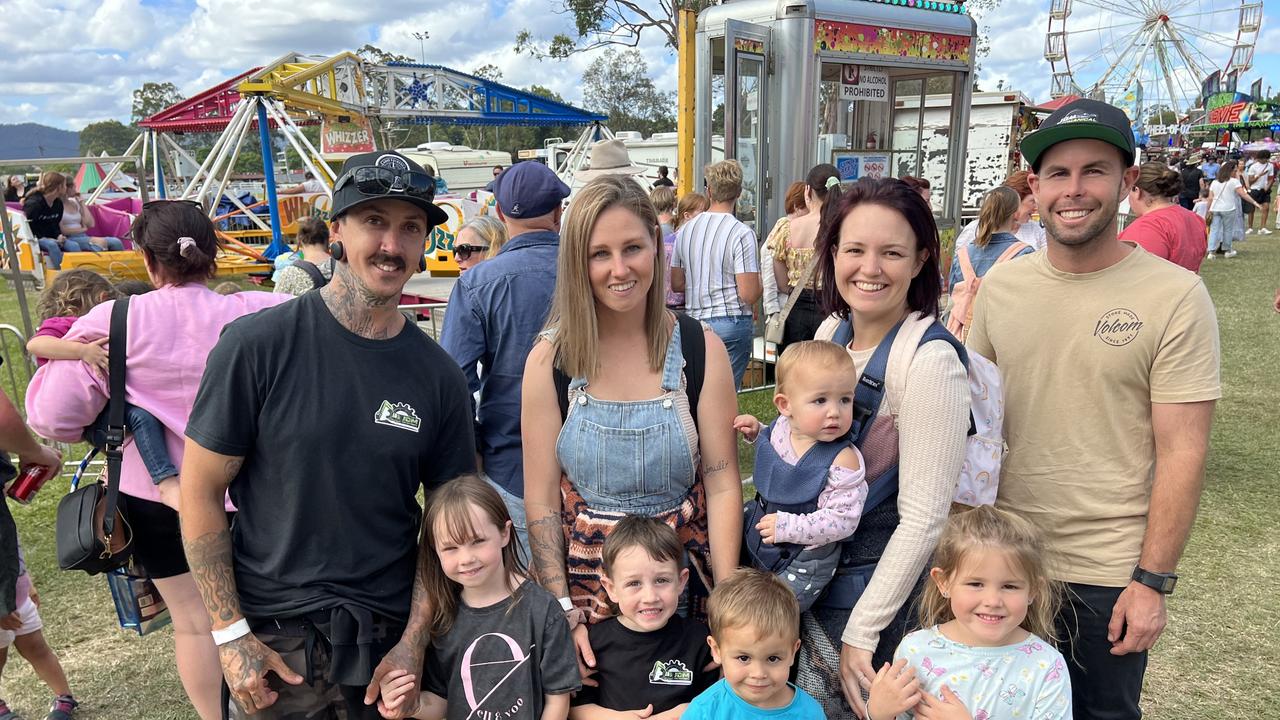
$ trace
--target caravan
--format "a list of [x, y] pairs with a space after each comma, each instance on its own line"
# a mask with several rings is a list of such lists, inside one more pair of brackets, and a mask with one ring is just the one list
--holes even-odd
[[496, 166], [507, 167], [513, 163], [510, 153], [491, 150], [478, 150], [465, 146], [438, 141], [421, 144], [414, 148], [402, 148], [397, 151], [428, 169], [438, 177], [442, 177], [447, 184], [449, 193], [460, 193], [482, 189], [493, 179], [492, 168]]

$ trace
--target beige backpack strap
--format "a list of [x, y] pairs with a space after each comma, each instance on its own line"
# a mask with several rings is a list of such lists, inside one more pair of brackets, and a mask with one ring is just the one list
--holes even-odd
[[972, 283], [976, 276], [976, 273], [969, 257], [967, 245], [961, 246], [957, 252], [957, 258], [960, 263], [963, 279], [966, 282]]
[[1021, 242], [1014, 242], [998, 257], [993, 265], [1001, 263], [1011, 259], [1030, 246]]
[[936, 320], [932, 317], [922, 316], [920, 312], [912, 311], [904, 321], [891, 348], [887, 364], [885, 381], [886, 385], [885, 398], [887, 400], [890, 413], [896, 425], [902, 400], [906, 389], [911, 362], [924, 334]]

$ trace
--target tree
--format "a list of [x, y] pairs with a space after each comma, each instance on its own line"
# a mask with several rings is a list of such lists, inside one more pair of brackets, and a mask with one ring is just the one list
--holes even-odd
[[116, 119], [87, 124], [79, 133], [79, 151], [82, 156], [95, 156], [104, 151], [111, 155], [122, 155], [139, 134], [137, 129], [123, 124]]
[[360, 59], [366, 62], [374, 64], [387, 64], [392, 62], [415, 63], [418, 61], [410, 57], [388, 52], [371, 44], [366, 44], [354, 52]]
[[133, 91], [133, 97], [131, 121], [135, 125], [142, 120], [172, 105], [185, 99], [176, 86], [169, 82], [159, 83], [147, 82], [142, 87]]
[[500, 81], [503, 77], [502, 71], [496, 66], [492, 64], [484, 64], [474, 69], [471, 73], [474, 76], [482, 79], [494, 81]]
[[619, 51], [611, 47], [603, 52], [583, 75], [584, 103], [593, 110], [608, 115], [610, 126], [616, 130], [638, 130], [646, 134], [675, 129], [674, 109], [676, 105], [675, 93], [660, 92], [648, 74], [647, 64], [642, 54], [636, 50]]
[[557, 12], [572, 15], [576, 32], [576, 38], [564, 33], [556, 34], [547, 44], [536, 38], [525, 28], [516, 35], [515, 50], [538, 58], [549, 57], [562, 59], [575, 53], [611, 45], [620, 45], [633, 48], [637, 46], [642, 32], [652, 29], [663, 34], [667, 45], [673, 49], [677, 47], [677, 12], [684, 7], [697, 12], [718, 2], [716, 0], [660, 0], [656, 3], [645, 0], [556, 0]]

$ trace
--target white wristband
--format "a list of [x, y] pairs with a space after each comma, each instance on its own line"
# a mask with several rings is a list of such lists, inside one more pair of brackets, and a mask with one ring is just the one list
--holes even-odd
[[216, 645], [220, 646], [229, 643], [247, 635], [251, 632], [249, 624], [245, 618], [241, 619], [222, 629], [216, 629], [211, 631], [212, 636]]
[[572, 610], [574, 606], [570, 597], [560, 597], [558, 601], [563, 610], [567, 612], [568, 611]]

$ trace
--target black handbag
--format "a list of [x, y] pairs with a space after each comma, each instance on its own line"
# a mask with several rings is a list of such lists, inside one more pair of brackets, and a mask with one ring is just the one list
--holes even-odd
[[56, 544], [59, 566], [65, 570], [82, 570], [91, 575], [112, 571], [128, 564], [132, 550], [132, 532], [119, 509], [119, 491], [123, 442], [124, 438], [125, 374], [128, 297], [116, 301], [112, 309], [109, 338], [109, 388], [107, 441], [104, 448], [107, 470], [107, 483], [93, 482], [77, 488], [81, 472], [77, 472], [72, 491], [62, 498], [56, 512]]

